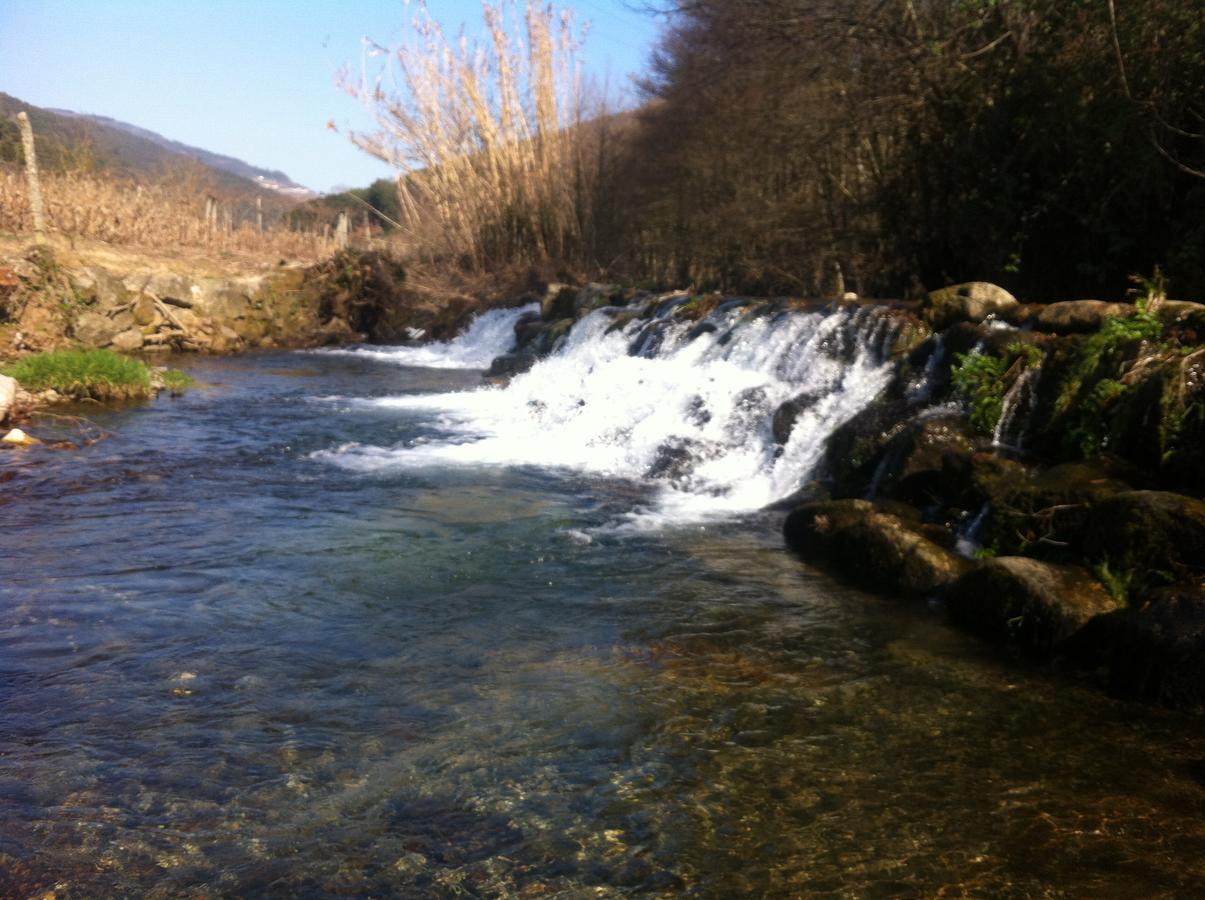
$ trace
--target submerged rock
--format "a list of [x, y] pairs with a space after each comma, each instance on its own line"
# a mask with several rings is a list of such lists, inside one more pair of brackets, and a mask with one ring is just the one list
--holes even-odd
[[956, 581], [945, 598], [952, 621], [985, 637], [1014, 641], [1034, 653], [1047, 653], [1069, 639], [1094, 617], [1118, 609], [1118, 602], [1084, 570], [1077, 567], [1055, 565], [1024, 557], [1002, 557], [981, 563]]

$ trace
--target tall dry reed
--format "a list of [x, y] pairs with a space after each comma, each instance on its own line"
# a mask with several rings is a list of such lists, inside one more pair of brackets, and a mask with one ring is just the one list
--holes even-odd
[[386, 59], [372, 77], [365, 66], [356, 80], [345, 73], [340, 83], [373, 112], [378, 128], [372, 134], [354, 133], [351, 138], [360, 148], [396, 167], [409, 246], [427, 259], [458, 259], [484, 270], [517, 262], [572, 261], [587, 253], [600, 166], [602, 102], [589, 102], [576, 57], [580, 42], [571, 14], [541, 3], [484, 0], [485, 39], [473, 41], [462, 32], [451, 40], [422, 3], [404, 45], [391, 49], [366, 43], [367, 54]]

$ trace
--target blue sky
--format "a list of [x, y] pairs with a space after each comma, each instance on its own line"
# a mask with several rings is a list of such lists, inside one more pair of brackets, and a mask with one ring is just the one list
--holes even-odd
[[[253, 164], [281, 170], [300, 183], [321, 191], [340, 185], [364, 185], [390, 170], [354, 148], [345, 136], [328, 131], [325, 124], [332, 119], [344, 130], [369, 128], [368, 115], [335, 85], [335, 73], [346, 64], [358, 70], [364, 35], [384, 45], [397, 41], [414, 12], [403, 0], [82, 0], [0, 0], [0, 90], [36, 105], [102, 114], [150, 129], [173, 139], [234, 156]], [[658, 21], [620, 0], [564, 0], [558, 5], [575, 9], [579, 19], [591, 22], [585, 57], [588, 70], [622, 89], [643, 66], [658, 32]], [[480, 0], [428, 0], [432, 13], [448, 28], [481, 22]]]

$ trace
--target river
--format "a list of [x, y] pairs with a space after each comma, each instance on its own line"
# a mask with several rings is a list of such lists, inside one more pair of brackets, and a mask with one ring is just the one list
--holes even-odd
[[[558, 896], [1189, 896], [1205, 885], [1205, 745], [1200, 718], [1115, 701], [1067, 674], [1033, 665], [948, 628], [939, 610], [855, 591], [802, 564], [781, 547], [780, 516], [757, 508], [793, 488], [816, 457], [818, 434], [878, 390], [874, 323], [855, 323], [862, 343], [786, 373], [781, 365], [828, 326], [801, 323], [772, 354], [762, 333], [740, 357], [714, 333], [668, 353], [607, 350], [604, 321], [582, 322], [562, 354], [505, 389], [480, 390], [480, 371], [512, 323], [498, 318], [447, 347], [193, 358], [185, 366], [202, 384], [182, 397], [87, 414], [109, 436], [76, 452], [44, 448], [0, 457], [0, 896]], [[772, 447], [763, 415], [787, 394], [822, 389], [827, 398], [783, 448]], [[664, 386], [696, 381], [689, 403]], [[44, 419], [43, 434], [68, 425]]]

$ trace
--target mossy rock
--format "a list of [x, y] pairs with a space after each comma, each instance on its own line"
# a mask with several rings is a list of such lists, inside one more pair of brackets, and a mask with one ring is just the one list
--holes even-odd
[[1006, 555], [1023, 554], [1054, 562], [1082, 562], [1081, 545], [1093, 502], [1132, 488], [1117, 476], [1113, 469], [1099, 463], [1080, 462], [1061, 464], [1032, 474], [1018, 463], [1000, 459], [989, 461], [981, 457], [973, 477], [974, 489], [992, 509], [983, 533], [983, 543]]
[[825, 443], [822, 469], [836, 497], [862, 497], [869, 486], [879, 459], [890, 441], [907, 427], [906, 420], [913, 406], [907, 399], [881, 399], [870, 404], [852, 418], [835, 429]]
[[575, 287], [557, 284], [549, 285], [541, 305], [541, 316], [545, 322], [552, 322], [562, 319], [573, 319], [576, 314], [576, 304], [579, 290]]
[[980, 323], [991, 314], [999, 314], [1018, 305], [1016, 298], [1003, 288], [987, 282], [967, 282], [931, 292], [921, 306], [923, 315], [936, 329], [941, 330], [960, 322]]
[[1199, 585], [1176, 585], [1147, 591], [1132, 607], [1099, 617], [1088, 624], [1068, 649], [1079, 661], [1107, 670], [1110, 691], [1119, 696], [1150, 701], [1181, 708], [1205, 709], [1205, 588]]
[[1050, 303], [1043, 306], [1031, 319], [1033, 327], [1039, 330], [1061, 335], [1076, 334], [1085, 334], [1098, 331], [1108, 317], [1132, 315], [1135, 311], [1134, 305], [1123, 303], [1113, 303], [1097, 300], [1086, 299]]
[[917, 531], [898, 516], [881, 512], [870, 502], [858, 500], [837, 500], [803, 504], [791, 512], [784, 523], [784, 537], [788, 545], [807, 559], [829, 569], [845, 579], [873, 590], [915, 597], [927, 597], [948, 587], [970, 566], [968, 562]]
[[926, 506], [945, 497], [944, 476], [947, 456], [971, 453], [974, 445], [965, 417], [958, 415], [939, 415], [915, 419], [889, 441], [876, 465], [875, 476], [877, 484], [870, 485], [888, 497], [919, 506]]
[[1013, 642], [1036, 654], [1049, 653], [1072, 637], [1093, 618], [1119, 608], [1117, 601], [1084, 570], [1078, 567], [1054, 565], [1025, 557], [1000, 557], [979, 564], [956, 581], [949, 590], [946, 602], [951, 619], [957, 624], [984, 637]]
[[1205, 501], [1179, 494], [1161, 491], [1129, 491], [1101, 498], [1089, 505], [1080, 552], [1090, 564], [1105, 564], [1112, 573], [1128, 580], [1131, 590], [1138, 592], [1145, 588], [1183, 582], [1195, 582], [1205, 576]]

